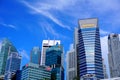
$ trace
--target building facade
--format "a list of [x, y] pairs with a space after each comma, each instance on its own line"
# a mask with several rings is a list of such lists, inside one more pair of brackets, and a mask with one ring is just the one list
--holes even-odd
[[120, 77], [120, 46], [119, 35], [117, 34], [110, 34], [108, 37], [108, 56], [109, 62], [110, 76], [111, 78], [116, 77]]
[[96, 19], [86, 19], [82, 20], [79, 20], [79, 28], [78, 33], [79, 35], [78, 40], [79, 38], [78, 42], [79, 40], [78, 45], [78, 52], [77, 57], [78, 55], [78, 60], [79, 76], [80, 78], [86, 75], [92, 75], [98, 79], [102, 79], [104, 78], [103, 71], [102, 56], [101, 52], [100, 37], [98, 24], [98, 20]]
[[46, 60], [45, 65], [51, 67], [52, 68], [51, 73], [51, 80], [64, 80], [64, 69], [62, 65], [62, 61], [63, 47], [62, 46], [57, 44], [57, 45], [51, 47], [46, 50]]
[[60, 40], [43, 40], [42, 45], [41, 60], [41, 65], [45, 65], [45, 61], [46, 63], [45, 59], [46, 61], [46, 49], [48, 49], [48, 48], [57, 44], [60, 44]]
[[66, 62], [67, 66], [67, 71], [66, 69], [67, 73], [67, 80], [74, 80], [77, 76], [76, 66], [78, 66], [74, 63], [76, 63], [76, 58], [75, 51], [76, 50], [72, 49], [67, 52], [67, 54], [66, 58], [67, 56], [66, 60], [67, 64]]
[[21, 56], [16, 52], [11, 52], [10, 56], [8, 57], [6, 66], [5, 75], [5, 79], [3, 80], [10, 80], [15, 73], [16, 75], [17, 70], [20, 70], [21, 58]]
[[30, 62], [36, 64], [40, 64], [41, 58], [41, 52], [39, 47], [33, 47], [33, 49], [31, 51], [30, 58]]
[[26, 64], [24, 67], [23, 65], [22, 72], [21, 80], [51, 80], [51, 68], [45, 66], [41, 66], [37, 64], [31, 63]]
[[77, 26], [74, 30], [74, 45], [73, 49], [74, 47], [75, 57], [76, 57], [75, 60], [75, 64], [76, 70], [75, 74], [78, 79], [79, 71], [78, 62], [77, 58], [78, 59], [77, 53], [78, 55], [78, 30]]
[[104, 79], [108, 79], [107, 69], [105, 63], [104, 64], [104, 59], [102, 60], [103, 62], [103, 67]]
[[4, 39], [2, 42], [2, 45], [0, 53], [0, 75], [4, 75], [5, 74], [5, 70], [7, 59], [11, 52], [17, 52], [17, 50], [13, 45], [8, 39]]

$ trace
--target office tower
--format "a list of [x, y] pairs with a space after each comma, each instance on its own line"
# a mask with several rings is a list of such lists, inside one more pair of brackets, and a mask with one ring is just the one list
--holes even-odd
[[46, 60], [45, 65], [51, 67], [52, 68], [51, 75], [51, 80], [64, 80], [64, 70], [62, 64], [62, 59], [63, 49], [62, 45], [58, 45], [57, 43], [57, 45], [49, 47], [46, 51]]
[[41, 65], [45, 65], [46, 55], [46, 49], [48, 49], [48, 48], [57, 44], [60, 44], [60, 40], [43, 40], [42, 44], [42, 48], [41, 59]]
[[75, 61], [76, 73], [75, 71], [76, 77], [78, 77], [79, 73], [79, 68], [77, 62], [78, 64], [77, 60], [78, 56], [77, 58], [78, 50], [78, 28], [75, 28], [74, 31], [74, 49], [75, 55], [76, 59], [75, 57]]
[[79, 31], [78, 29], [79, 38], [78, 36], [79, 41], [78, 46], [79, 44], [78, 51], [78, 62], [79, 72], [79, 76], [80, 78], [86, 75], [89, 75], [97, 78], [98, 79], [102, 79], [104, 78], [103, 71], [102, 56], [101, 52], [100, 37], [98, 23], [97, 25], [98, 20], [96, 19], [86, 19], [82, 20], [79, 20]]
[[67, 64], [66, 62], [67, 66], [67, 71], [66, 69], [67, 73], [67, 80], [74, 80], [77, 76], [77, 72], [76, 65], [77, 67], [76, 63], [76, 59], [75, 50], [73, 48], [71, 49], [67, 52], [66, 60]]
[[106, 66], [104, 62], [104, 59], [102, 59], [103, 65], [103, 67], [104, 79], [107, 79], [108, 78]]
[[117, 34], [110, 34], [108, 37], [108, 54], [109, 64], [110, 74], [111, 78], [115, 77], [119, 77], [120, 75], [120, 46], [119, 35]]
[[30, 58], [30, 62], [36, 64], [40, 64], [41, 56], [41, 52], [39, 47], [33, 47], [33, 49], [31, 51]]
[[51, 80], [51, 68], [45, 66], [41, 66], [37, 64], [31, 63], [26, 64], [24, 67], [23, 65], [22, 72], [21, 80]]
[[5, 73], [5, 80], [8, 80], [12, 78], [12, 77], [16, 72], [16, 71], [20, 69], [21, 60], [21, 56], [16, 52], [11, 52], [11, 53], [8, 58], [7, 61]]
[[5, 39], [2, 41], [2, 45], [0, 55], [0, 75], [4, 75], [5, 73], [5, 69], [8, 56], [9, 54], [10, 56], [10, 52], [17, 52], [17, 51], [15, 47], [13, 45], [8, 39]]

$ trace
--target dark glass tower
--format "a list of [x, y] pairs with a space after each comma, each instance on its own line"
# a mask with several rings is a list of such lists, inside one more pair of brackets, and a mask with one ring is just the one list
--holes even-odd
[[78, 40], [79, 38], [78, 47], [78, 52], [77, 57], [78, 55], [78, 60], [79, 76], [80, 78], [86, 75], [90, 75], [96, 77], [98, 79], [102, 79], [104, 78], [103, 73], [102, 55], [101, 52], [100, 37], [98, 23], [97, 25], [98, 20], [96, 19], [87, 19], [83, 20], [79, 20], [79, 28], [78, 32], [79, 36]]
[[16, 48], [15, 48], [11, 42], [7, 39], [5, 39], [2, 41], [2, 45], [0, 53], [0, 75], [4, 75], [5, 71], [6, 64], [8, 56], [12, 53], [10, 52], [17, 52]]
[[10, 56], [8, 57], [6, 66], [5, 75], [5, 79], [3, 80], [8, 80], [12, 78], [14, 75], [15, 73], [16, 75], [17, 70], [21, 69], [20, 68], [21, 60], [21, 56], [16, 52], [11, 52]]
[[45, 65], [51, 67], [52, 68], [51, 75], [51, 80], [64, 80], [64, 70], [62, 64], [62, 59], [63, 51], [63, 47], [60, 45], [56, 45], [54, 46], [53, 46], [47, 49], [46, 52], [46, 60]]
[[33, 47], [32, 51], [31, 52], [30, 58], [30, 62], [36, 64], [40, 64], [41, 56], [41, 52], [39, 47]]

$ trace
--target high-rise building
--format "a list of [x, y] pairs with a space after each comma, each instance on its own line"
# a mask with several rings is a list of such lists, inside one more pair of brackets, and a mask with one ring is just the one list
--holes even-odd
[[65, 71], [67, 71], [67, 75], [65, 76], [67, 76], [67, 80], [73, 80], [77, 77], [77, 73], [76, 69], [77, 71], [76, 66], [78, 66], [74, 63], [76, 63], [76, 59], [75, 50], [74, 49], [70, 49], [67, 53], [66, 60], [67, 64], [66, 62], [67, 66], [67, 70]]
[[22, 72], [21, 80], [51, 80], [51, 68], [50, 67], [42, 66], [41, 66], [37, 64], [31, 63], [26, 64], [24, 67], [23, 65]]
[[16, 72], [16, 71], [20, 69], [21, 60], [21, 56], [16, 52], [11, 52], [11, 53], [8, 58], [7, 61], [5, 73], [5, 80], [10, 80], [12, 77]]
[[30, 62], [36, 64], [40, 64], [41, 58], [41, 52], [39, 47], [33, 47], [33, 48], [30, 55]]
[[11, 42], [7, 39], [5, 39], [2, 41], [2, 45], [0, 55], [0, 75], [4, 75], [5, 74], [5, 70], [7, 59], [11, 52], [17, 52], [16, 48], [15, 48]]
[[51, 80], [64, 80], [64, 69], [62, 65], [62, 59], [63, 49], [62, 45], [58, 45], [57, 43], [57, 45], [49, 47], [46, 51], [46, 60], [45, 65], [51, 67], [52, 68], [51, 73]]
[[120, 77], [120, 46], [119, 35], [117, 34], [110, 34], [108, 37], [108, 56], [109, 62], [110, 76], [111, 78], [116, 77]]
[[93, 76], [98, 79], [102, 79], [104, 78], [103, 71], [102, 56], [101, 52], [100, 37], [98, 24], [98, 20], [96, 19], [82, 19], [84, 20], [79, 20], [79, 28], [78, 32], [79, 36], [78, 39], [79, 39], [78, 46], [78, 52], [77, 57], [78, 55], [78, 60], [79, 76], [80, 78], [86, 75], [90, 75]]
[[77, 57], [78, 51], [78, 28], [75, 28], [74, 31], [74, 46], [75, 58], [75, 62], [76, 72], [75, 73], [77, 78], [78, 78], [79, 72], [79, 68], [77, 62], [78, 64], [77, 60], [78, 56]]
[[43, 40], [42, 45], [41, 60], [41, 65], [45, 65], [46, 55], [46, 49], [48, 49], [48, 48], [57, 44], [60, 44], [60, 40]]
[[102, 62], [103, 60], [103, 67], [104, 79], [107, 79], [108, 78], [107, 69], [103, 58]]

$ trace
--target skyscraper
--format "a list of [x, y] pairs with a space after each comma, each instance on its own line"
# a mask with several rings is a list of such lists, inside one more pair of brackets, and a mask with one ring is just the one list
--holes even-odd
[[16, 52], [11, 52], [11, 53], [8, 58], [7, 61], [5, 73], [5, 80], [10, 80], [12, 77], [17, 71], [18, 70], [20, 69], [21, 60], [21, 56]]
[[103, 63], [103, 67], [104, 79], [107, 79], [108, 78], [106, 66], [104, 62], [104, 58], [102, 61]]
[[102, 56], [101, 52], [100, 37], [98, 23], [97, 25], [98, 20], [96, 19], [86, 19], [82, 20], [79, 20], [79, 28], [78, 33], [79, 35], [78, 40], [79, 38], [78, 49], [78, 55], [77, 53], [78, 59], [79, 75], [80, 78], [86, 75], [92, 75], [98, 79], [102, 79], [104, 78], [103, 71]]
[[43, 40], [42, 44], [42, 48], [41, 59], [41, 65], [45, 65], [46, 55], [46, 49], [48, 49], [48, 48], [57, 44], [60, 44], [60, 40]]
[[7, 59], [11, 52], [17, 52], [16, 48], [15, 48], [11, 42], [7, 39], [5, 39], [2, 41], [2, 45], [0, 55], [0, 75], [4, 75], [5, 71], [5, 70]]
[[46, 50], [46, 60], [45, 65], [51, 67], [52, 68], [51, 75], [51, 80], [64, 80], [64, 70], [62, 64], [62, 59], [63, 49], [62, 45], [54, 45], [56, 46], [52, 46]]
[[33, 47], [33, 49], [31, 51], [30, 58], [30, 62], [36, 64], [40, 64], [41, 58], [41, 52], [39, 47]]
[[75, 55], [76, 59], [75, 57], [75, 62], [76, 72], [75, 73], [77, 78], [78, 78], [79, 72], [79, 68], [77, 62], [78, 64], [77, 60], [78, 56], [77, 57], [78, 51], [78, 30], [77, 26], [74, 30], [74, 49]]
[[[73, 48], [71, 49], [67, 52], [66, 60], [67, 64], [66, 62], [67, 66], [67, 70], [65, 71], [67, 71], [67, 75], [65, 76], [67, 76], [67, 80], [72, 80], [76, 78], [77, 76], [77, 72], [76, 65], [77, 67], [76, 62], [77, 58], [76, 60], [75, 50]], [[73, 45], [72, 44], [72, 46], [73, 46]]]
[[120, 77], [120, 46], [119, 35], [117, 34], [110, 34], [108, 37], [108, 55], [109, 63], [110, 73], [110, 77], [113, 77], [111, 78], [116, 77]]

